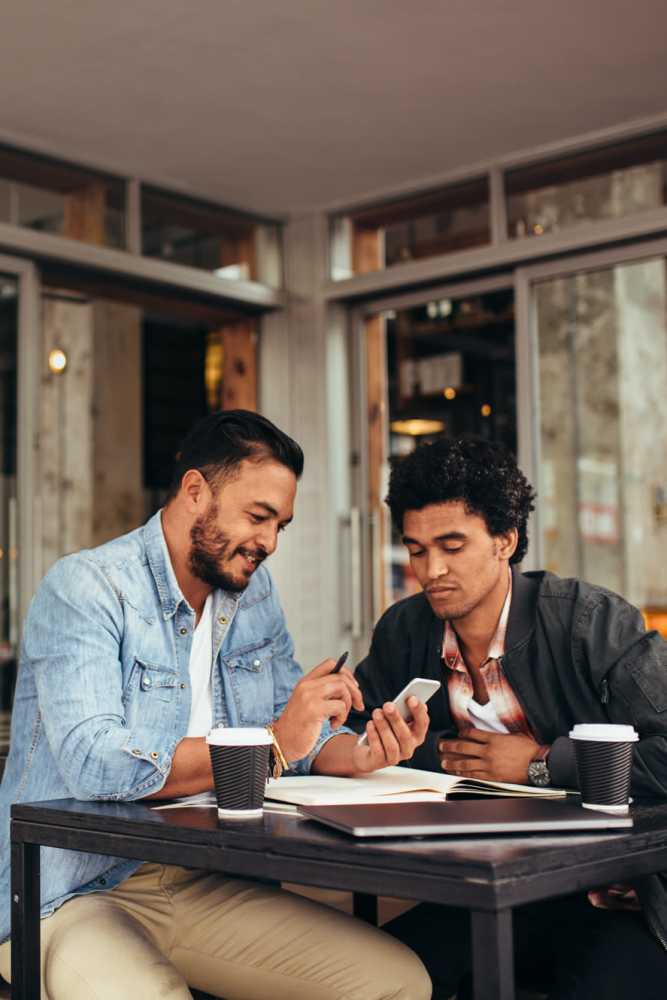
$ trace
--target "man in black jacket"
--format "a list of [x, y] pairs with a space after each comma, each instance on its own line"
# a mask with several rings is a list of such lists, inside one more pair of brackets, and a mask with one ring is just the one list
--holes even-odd
[[[667, 645], [656, 632], [646, 633], [641, 614], [618, 595], [575, 579], [561, 579], [547, 572], [520, 573], [517, 568], [527, 549], [527, 521], [536, 496], [511, 454], [501, 447], [478, 440], [441, 440], [418, 448], [393, 466], [387, 501], [423, 593], [404, 599], [388, 610], [376, 626], [369, 654], [356, 670], [367, 711], [353, 713], [349, 724], [377, 735], [372, 714], [416, 676], [438, 679], [443, 686], [429, 702], [430, 732], [409, 763], [415, 767], [486, 779], [572, 788], [578, 786], [573, 749], [567, 734], [575, 723], [632, 723], [641, 735], [634, 754], [632, 795], [667, 800]], [[630, 887], [614, 887], [516, 909], [514, 913], [517, 978], [545, 981], [550, 998], [664, 998], [667, 981], [667, 880], [659, 874]], [[423, 903], [385, 927], [411, 946], [425, 962], [435, 984], [434, 1000], [453, 995], [470, 974], [469, 920], [465, 911]]]

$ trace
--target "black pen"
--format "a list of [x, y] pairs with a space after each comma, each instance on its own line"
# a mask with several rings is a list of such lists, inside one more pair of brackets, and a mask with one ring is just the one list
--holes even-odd
[[349, 651], [345, 651], [339, 658], [330, 674], [334, 674], [338, 673], [345, 663], [349, 655]]

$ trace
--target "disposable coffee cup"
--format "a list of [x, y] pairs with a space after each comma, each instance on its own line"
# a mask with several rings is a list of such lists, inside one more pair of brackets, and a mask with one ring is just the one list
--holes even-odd
[[582, 724], [574, 726], [569, 735], [573, 742], [583, 808], [625, 815], [629, 810], [629, 796], [634, 744], [640, 738], [633, 726], [606, 724]]
[[211, 731], [207, 737], [211, 759], [219, 817], [227, 819], [250, 819], [262, 816], [272, 737], [265, 728], [242, 728], [220, 727]]

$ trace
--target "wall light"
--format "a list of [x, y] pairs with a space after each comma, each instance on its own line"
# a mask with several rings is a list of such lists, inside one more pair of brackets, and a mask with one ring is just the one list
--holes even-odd
[[491, 404], [486, 403], [481, 406], [481, 415], [484, 417], [490, 417], [492, 410]]
[[447, 400], [451, 400], [455, 399], [457, 394], [455, 388], [448, 386], [443, 391], [444, 396]]
[[48, 359], [48, 365], [49, 369], [52, 374], [63, 374], [68, 364], [67, 354], [60, 348], [54, 348], [49, 352]]

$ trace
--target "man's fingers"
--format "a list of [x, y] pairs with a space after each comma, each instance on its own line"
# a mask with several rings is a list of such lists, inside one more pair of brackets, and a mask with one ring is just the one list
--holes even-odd
[[349, 713], [349, 705], [345, 700], [339, 699], [332, 699], [326, 701], [326, 710], [330, 720], [331, 728], [336, 729], [343, 725], [346, 720]]
[[398, 762], [399, 756], [399, 745], [394, 735], [393, 731], [382, 710], [377, 708], [373, 713], [373, 721], [380, 740], [382, 744], [388, 763], [393, 764]]
[[328, 658], [310, 670], [304, 679], [307, 680], [311, 678], [323, 677], [331, 673], [336, 663], [336, 661], [332, 658]]
[[350, 692], [352, 703], [357, 710], [363, 711], [364, 704], [359, 685], [354, 676], [349, 670], [343, 668], [338, 675], [347, 686]]
[[471, 727], [470, 727], [461, 730], [459, 735], [463, 739], [485, 744], [489, 743], [494, 736], [499, 735]]
[[425, 704], [414, 698], [414, 705], [412, 697], [408, 702], [413, 718], [410, 727], [413, 737], [416, 741], [416, 745], [420, 745], [424, 739], [428, 728], [429, 720], [429, 715], [428, 710]]
[[461, 757], [457, 758], [452, 758], [446, 756], [442, 758], [442, 767], [447, 773], [464, 776], [476, 774], [480, 774], [480, 762], [478, 759]]
[[456, 740], [448, 740], [439, 742], [439, 751], [441, 755], [456, 755], [464, 757], [469, 757], [482, 758], [484, 755], [484, 748], [478, 743], [462, 739]]

